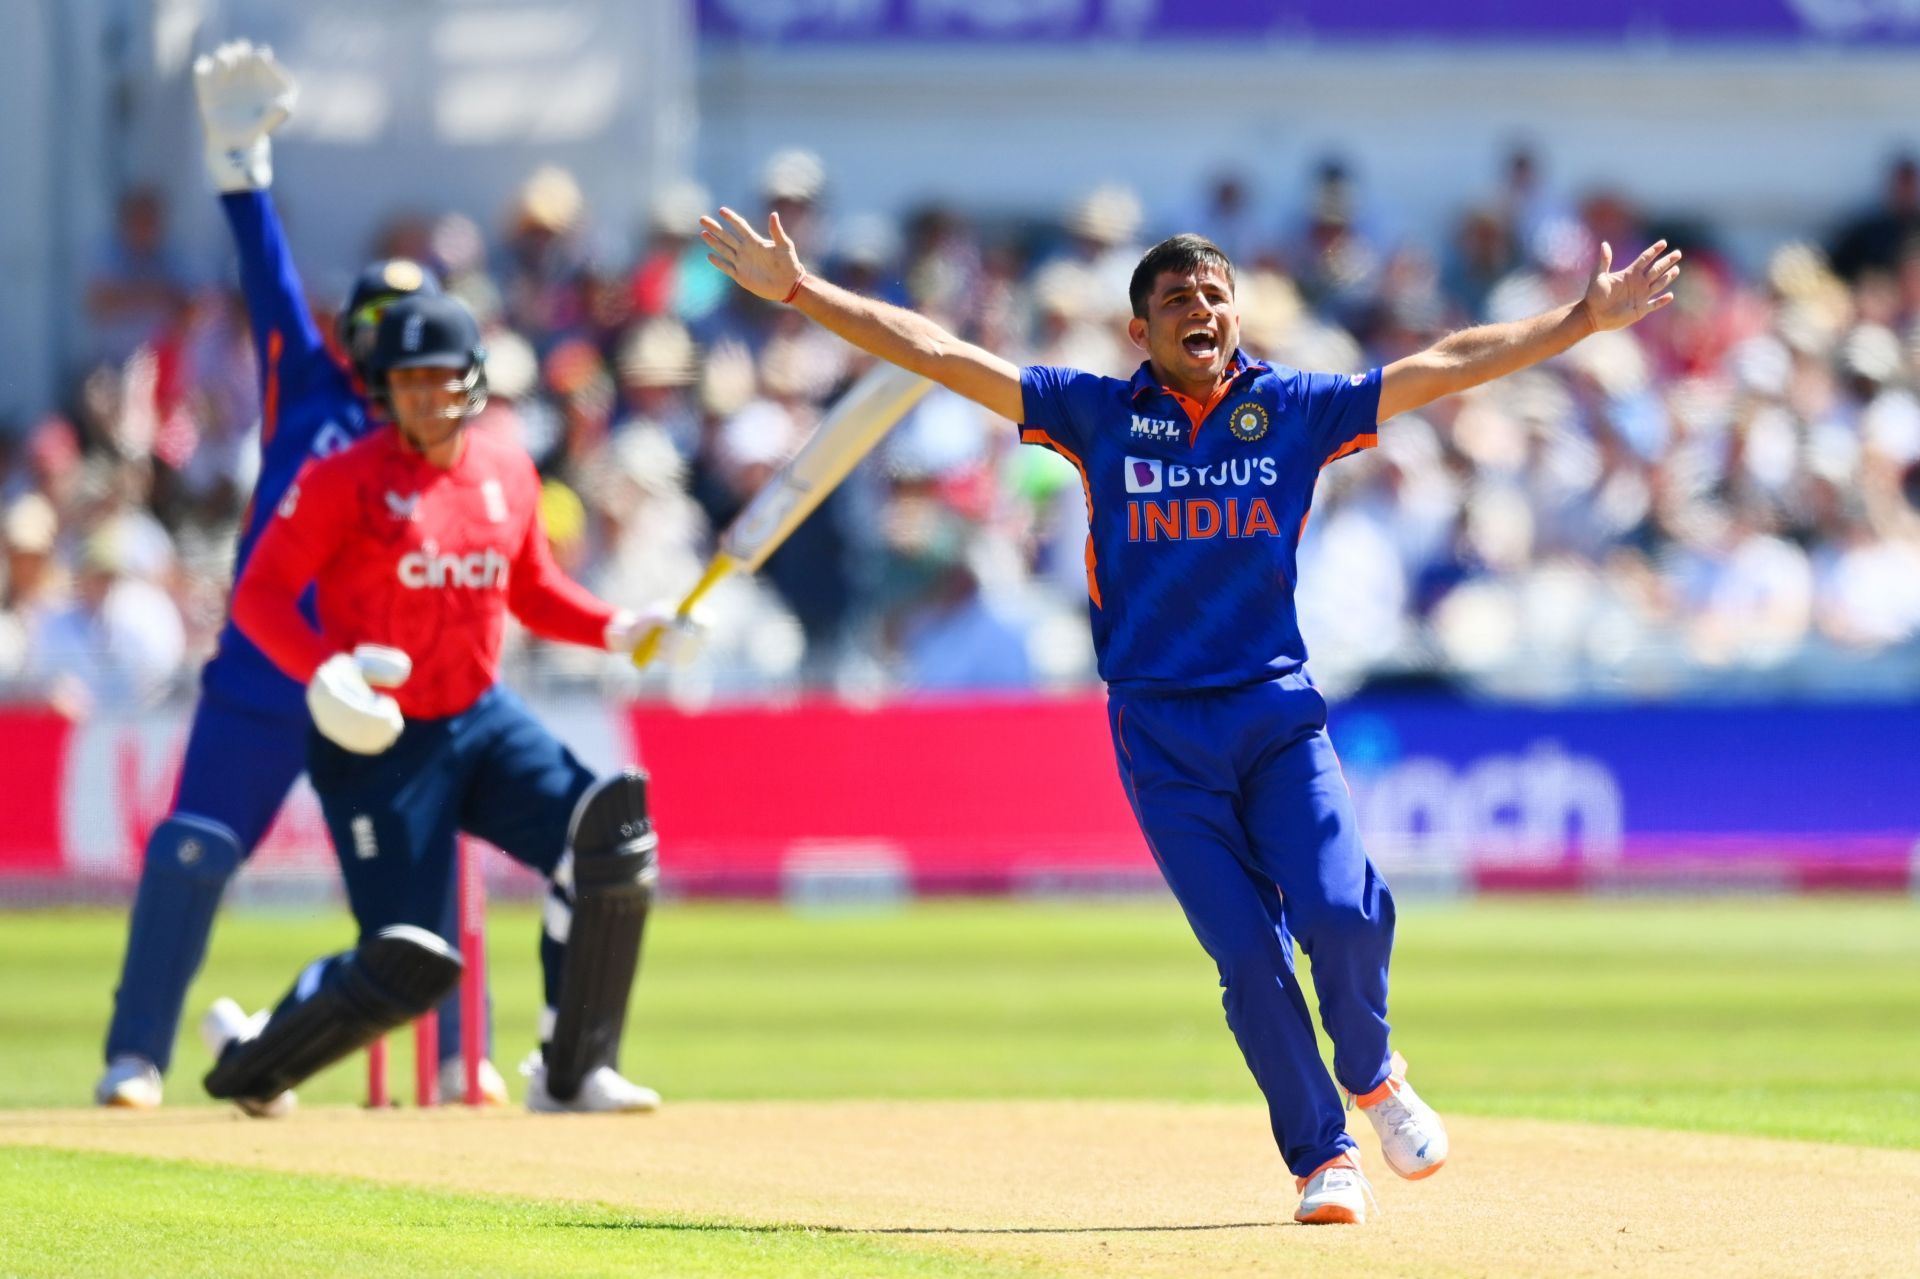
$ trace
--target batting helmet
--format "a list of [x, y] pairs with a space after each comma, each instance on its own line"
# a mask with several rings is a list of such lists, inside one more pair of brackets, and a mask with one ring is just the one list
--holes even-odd
[[422, 293], [393, 300], [382, 312], [365, 367], [365, 376], [371, 395], [391, 414], [390, 379], [393, 370], [412, 368], [444, 368], [455, 374], [467, 397], [455, 415], [469, 419], [485, 406], [488, 394], [484, 368], [485, 354], [478, 325], [469, 309], [457, 299], [446, 295]]

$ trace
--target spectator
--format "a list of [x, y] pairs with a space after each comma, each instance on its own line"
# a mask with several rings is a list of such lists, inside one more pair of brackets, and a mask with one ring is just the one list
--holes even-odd
[[712, 204], [707, 190], [695, 182], [672, 182], [652, 203], [648, 236], [629, 282], [634, 313], [641, 321], [664, 316], [698, 327], [730, 300], [730, 282], [706, 261], [706, 249], [698, 237], [698, 220]]
[[1842, 226], [1833, 242], [1831, 254], [1835, 271], [1849, 283], [1857, 283], [1870, 272], [1890, 273], [1920, 237], [1920, 158], [1910, 153], [1897, 156], [1889, 165], [1883, 199], [1877, 207], [1861, 212]]
[[621, 403], [626, 415], [614, 429], [620, 433], [636, 427], [651, 427], [661, 431], [683, 458], [693, 455], [699, 445], [699, 421], [688, 392], [698, 377], [697, 351], [689, 333], [677, 320], [662, 315], [634, 327], [626, 337], [616, 364]]
[[31, 635], [62, 605], [67, 589], [62, 568], [54, 556], [58, 519], [53, 504], [37, 492], [18, 497], [6, 508], [0, 534], [5, 553], [5, 578], [0, 584], [0, 683], [12, 684], [26, 671]]
[[512, 329], [530, 337], [543, 353], [561, 340], [579, 333], [586, 320], [583, 280], [586, 258], [583, 240], [585, 197], [572, 174], [556, 165], [538, 169], [519, 190], [509, 215], [507, 235], [502, 254], [502, 291], [505, 319]]
[[123, 193], [118, 204], [113, 237], [100, 253], [94, 265], [86, 299], [93, 359], [112, 364], [121, 364], [142, 344], [151, 341], [179, 316], [189, 297], [190, 281], [168, 242], [167, 208], [164, 195], [154, 186], [136, 186]]
[[133, 707], [150, 703], [166, 693], [182, 673], [186, 639], [177, 609], [162, 589], [128, 573], [121, 546], [121, 529], [110, 522], [91, 533], [84, 542], [71, 603], [44, 616], [30, 633], [24, 674], [62, 711], [78, 718], [96, 708]]

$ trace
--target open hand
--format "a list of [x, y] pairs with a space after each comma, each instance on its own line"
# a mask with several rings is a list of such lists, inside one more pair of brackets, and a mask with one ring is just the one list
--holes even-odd
[[760, 236], [746, 219], [731, 209], [722, 206], [718, 219], [709, 215], [701, 218], [702, 238], [710, 250], [707, 259], [745, 289], [759, 297], [774, 301], [786, 301], [806, 273], [796, 248], [785, 231], [777, 213], [770, 215], [768, 237]]
[[1583, 300], [1596, 332], [1625, 328], [1674, 301], [1670, 288], [1680, 273], [1681, 251], [1664, 252], [1669, 242], [1660, 240], [1649, 246], [1626, 269], [1611, 272], [1612, 253], [1610, 244], [1602, 242], [1595, 273]]

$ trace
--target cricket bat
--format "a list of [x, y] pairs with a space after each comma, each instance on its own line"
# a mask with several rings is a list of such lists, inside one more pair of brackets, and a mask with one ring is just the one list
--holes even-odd
[[[889, 364], [878, 363], [839, 399], [798, 453], [767, 481], [725, 531], [700, 581], [677, 606], [674, 625], [687, 625], [700, 600], [732, 572], [755, 572], [895, 424], [933, 387], [931, 381]], [[645, 667], [657, 653], [664, 635], [664, 627], [650, 632], [635, 649], [632, 659], [636, 667]]]

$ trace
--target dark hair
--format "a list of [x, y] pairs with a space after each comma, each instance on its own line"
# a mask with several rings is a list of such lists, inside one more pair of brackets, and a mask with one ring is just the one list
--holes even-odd
[[1160, 275], [1168, 271], [1189, 272], [1203, 266], [1215, 267], [1224, 273], [1230, 288], [1236, 283], [1234, 266], [1224, 251], [1209, 239], [1193, 233], [1182, 233], [1164, 240], [1147, 251], [1134, 270], [1129, 287], [1129, 295], [1133, 316], [1146, 319], [1148, 301]]

